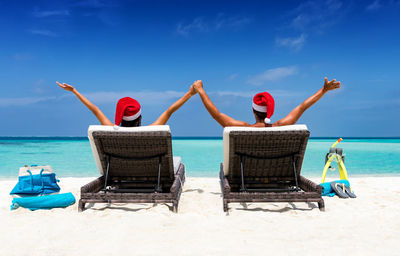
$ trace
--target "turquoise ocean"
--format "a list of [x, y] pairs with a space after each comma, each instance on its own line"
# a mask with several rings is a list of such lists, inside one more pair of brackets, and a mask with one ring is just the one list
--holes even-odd
[[[29, 137], [0, 137], [0, 179], [17, 178], [19, 166], [35, 164], [53, 166], [58, 177], [88, 177], [99, 176], [93, 157], [88, 139], [84, 138], [59, 137], [55, 138]], [[346, 156], [345, 163], [349, 176], [389, 176], [400, 175], [400, 138], [345, 138], [337, 147], [342, 148]], [[186, 166], [187, 176], [192, 177], [218, 177], [219, 167], [222, 160], [222, 138], [173, 138], [173, 153], [177, 156], [181, 156]], [[338, 138], [311, 138], [308, 144], [302, 170], [303, 175], [311, 177], [321, 177], [323, 168], [325, 156], [331, 146]], [[328, 171], [328, 177], [333, 178], [340, 177], [337, 171]]]

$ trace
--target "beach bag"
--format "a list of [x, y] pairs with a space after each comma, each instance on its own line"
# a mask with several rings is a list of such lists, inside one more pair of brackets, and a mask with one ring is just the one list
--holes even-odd
[[60, 192], [60, 188], [57, 183], [60, 181], [56, 179], [56, 176], [51, 166], [44, 166], [32, 165], [30, 166], [21, 167], [19, 171], [19, 175], [18, 182], [15, 186], [10, 193], [10, 195], [14, 195], [27, 196], [49, 194]]

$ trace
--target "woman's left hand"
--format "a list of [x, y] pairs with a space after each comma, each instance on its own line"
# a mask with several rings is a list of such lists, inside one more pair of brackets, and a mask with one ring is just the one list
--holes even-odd
[[57, 81], [56, 82], [59, 86], [60, 87], [65, 90], [72, 92], [74, 91], [72, 90], [76, 89], [71, 85], [64, 83], [62, 84]]
[[336, 81], [336, 79], [334, 79], [330, 81], [329, 82], [326, 76], [325, 78], [325, 82], [323, 88], [326, 91], [328, 91], [340, 88], [340, 84], [341, 85], [340, 81]]

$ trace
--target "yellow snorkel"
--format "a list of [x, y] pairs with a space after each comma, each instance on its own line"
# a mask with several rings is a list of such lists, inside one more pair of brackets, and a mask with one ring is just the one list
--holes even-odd
[[340, 138], [330, 147], [333, 148], [344, 139]]
[[348, 180], [348, 177], [346, 168], [344, 164], [344, 157], [342, 148], [335, 148], [337, 144], [341, 142], [344, 139], [340, 138], [331, 146], [331, 147], [329, 151], [326, 156], [324, 169], [323, 170], [322, 179], [321, 183], [324, 183], [328, 169], [330, 169], [332, 161], [336, 161], [339, 168], [340, 179]]

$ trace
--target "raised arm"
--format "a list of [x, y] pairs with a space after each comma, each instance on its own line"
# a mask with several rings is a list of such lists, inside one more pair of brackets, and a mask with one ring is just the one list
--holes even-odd
[[331, 81], [329, 81], [325, 76], [325, 81], [324, 86], [313, 95], [307, 99], [301, 104], [292, 110], [287, 116], [271, 125], [273, 126], [277, 126], [290, 125], [295, 124], [305, 111], [315, 103], [320, 100], [323, 95], [327, 92], [335, 89], [340, 88], [340, 82], [335, 79]]
[[76, 95], [79, 100], [93, 113], [102, 125], [114, 126], [112, 125], [114, 125], [102, 112], [97, 106], [90, 102], [87, 98], [82, 95], [72, 86], [65, 83], [62, 84], [58, 82], [56, 82], [61, 88], [67, 91], [69, 91]]
[[194, 83], [194, 87], [195, 89], [199, 94], [205, 107], [210, 114], [220, 125], [224, 127], [231, 126], [248, 126], [251, 125], [245, 122], [236, 120], [220, 112], [210, 99], [206, 93], [203, 87], [202, 81], [200, 80], [199, 80]]
[[176, 111], [193, 96], [196, 92], [193, 87], [193, 85], [192, 85], [187, 93], [171, 105], [167, 110], [163, 112], [155, 122], [150, 125], [162, 125], [166, 124], [169, 119], [174, 112]]

